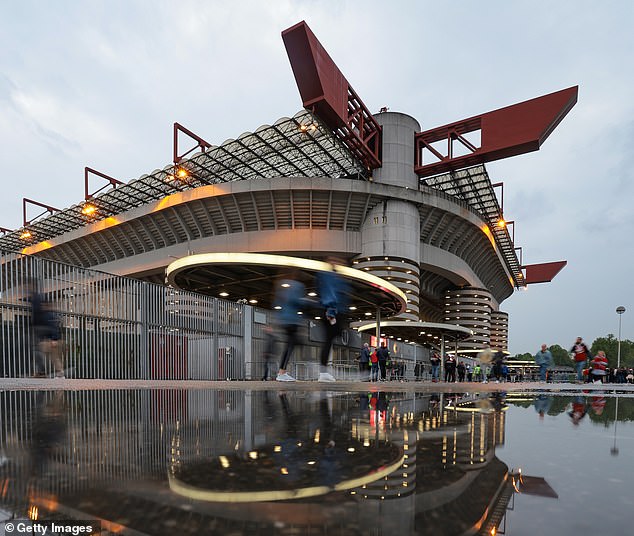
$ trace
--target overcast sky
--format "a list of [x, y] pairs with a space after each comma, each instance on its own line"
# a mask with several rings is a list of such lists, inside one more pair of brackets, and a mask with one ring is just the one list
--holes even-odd
[[568, 265], [552, 283], [532, 286], [511, 296], [501, 307], [510, 313], [510, 352], [536, 351], [542, 342], [569, 346], [578, 334], [589, 340], [618, 331], [617, 305], [625, 305], [622, 336], [634, 340], [634, 305], [632, 288], [634, 161], [634, 3], [629, 0], [602, 2], [578, 0], [486, 1], [270, 1], [31, 1], [0, 1], [0, 159], [3, 168], [0, 227], [16, 228], [21, 225], [23, 196], [63, 209], [82, 200], [84, 165], [126, 181], [171, 163], [172, 123], [176, 120], [215, 145], [300, 110], [301, 103], [280, 35], [282, 30], [305, 19], [371, 111], [383, 106], [415, 116], [426, 129], [579, 84], [579, 101], [538, 152], [486, 165], [492, 180], [505, 182], [505, 217], [516, 221], [515, 237], [527, 264], [567, 259]]

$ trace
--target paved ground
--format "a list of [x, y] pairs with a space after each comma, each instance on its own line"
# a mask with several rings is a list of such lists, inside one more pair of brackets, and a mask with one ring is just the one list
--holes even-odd
[[388, 382], [375, 383], [355, 381], [340, 381], [333, 383], [319, 383], [315, 381], [282, 382], [270, 381], [211, 381], [189, 380], [114, 380], [80, 379], [28, 378], [0, 378], [0, 391], [15, 390], [65, 390], [158, 389], [225, 390], [318, 391], [322, 390], [335, 391], [367, 391], [378, 390], [389, 392], [493, 392], [501, 391], [510, 392], [538, 391], [563, 394], [578, 392], [592, 392], [599, 391], [603, 394], [625, 396], [634, 396], [634, 385], [622, 384], [585, 384], [533, 382], [515, 383], [468, 383]]

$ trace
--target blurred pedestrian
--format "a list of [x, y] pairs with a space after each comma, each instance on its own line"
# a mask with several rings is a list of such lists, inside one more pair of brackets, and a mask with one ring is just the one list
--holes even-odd
[[439, 382], [439, 373], [441, 362], [439, 354], [435, 351], [431, 354], [430, 359], [431, 368], [432, 382]]
[[263, 381], [267, 381], [269, 376], [270, 368], [270, 362], [274, 357], [275, 353], [276, 339], [273, 328], [268, 324], [264, 329], [264, 373], [262, 379]]
[[299, 274], [295, 274], [292, 278], [280, 280], [277, 284], [274, 305], [279, 311], [279, 321], [286, 336], [286, 345], [280, 361], [279, 371], [276, 377], [277, 381], [291, 382], [296, 380], [287, 371], [288, 362], [292, 356], [295, 347], [298, 342], [298, 330], [301, 323], [301, 314], [303, 308], [306, 304], [304, 284], [297, 280]]
[[546, 381], [547, 377], [547, 372], [552, 365], [553, 360], [552, 353], [548, 349], [547, 344], [542, 344], [540, 350], [535, 355], [535, 362], [539, 367], [540, 381]]
[[45, 301], [34, 284], [29, 299], [31, 303], [31, 316], [36, 350], [35, 354], [36, 366], [35, 375], [41, 377], [46, 376], [46, 367], [45, 363], [46, 359], [51, 361], [54, 367], [54, 375], [58, 378], [65, 378], [62, 357], [63, 345], [60, 322], [57, 313], [54, 311], [50, 302]]
[[607, 373], [608, 361], [604, 351], [600, 350], [595, 357], [591, 360], [592, 374], [592, 383], [603, 383]]
[[322, 322], [324, 330], [324, 340], [321, 347], [320, 356], [320, 370], [318, 381], [323, 382], [332, 382], [336, 381], [335, 377], [328, 371], [328, 363], [334, 339], [341, 334], [343, 327], [343, 318], [340, 312], [346, 303], [346, 284], [342, 276], [337, 273], [334, 268], [334, 264], [331, 263], [331, 271], [318, 271], [317, 280], [320, 303], [324, 307], [325, 311]]
[[583, 372], [587, 362], [590, 352], [587, 346], [583, 341], [582, 337], [577, 337], [575, 342], [570, 351], [572, 355], [573, 361], [574, 359], [577, 376], [577, 383], [583, 383]]

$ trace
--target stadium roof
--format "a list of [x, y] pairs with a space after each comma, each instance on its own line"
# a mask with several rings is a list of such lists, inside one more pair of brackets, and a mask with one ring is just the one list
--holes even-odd
[[[244, 133], [235, 140], [231, 139], [184, 159], [177, 165], [172, 164], [95, 196], [89, 200], [44, 217], [38, 217], [24, 228], [0, 235], [0, 249], [19, 250], [25, 246], [52, 238], [102, 219], [122, 213], [177, 192], [205, 185], [233, 181], [284, 176], [333, 177], [349, 177], [364, 178], [366, 171], [355, 159], [339, 139], [312, 114], [306, 111], [301, 111], [291, 118], [282, 118], [272, 125], [265, 125], [252, 132]], [[89, 215], [84, 214], [83, 209], [89, 203], [97, 209]], [[31, 233], [27, 240], [20, 237], [25, 231]]]
[[[0, 238], [0, 250], [19, 251], [26, 246], [42, 242], [95, 222], [166, 197], [174, 193], [206, 185], [251, 179], [295, 176], [367, 179], [369, 173], [337, 136], [318, 117], [307, 111], [302, 111], [290, 118], [283, 118], [271, 125], [267, 125], [194, 154], [190, 157], [109, 189], [75, 205], [48, 215], [46, 211], [18, 230], [5, 232]], [[484, 164], [473, 167], [420, 179], [420, 183], [441, 191], [466, 204], [483, 218], [489, 226], [483, 230], [500, 252], [516, 287], [525, 286], [525, 280], [508, 228], [497, 225], [503, 214]], [[83, 211], [89, 203], [95, 211], [87, 215]], [[27, 230], [29, 237], [22, 237]]]
[[479, 213], [488, 224], [489, 230], [503, 257], [510, 273], [513, 277], [515, 286], [520, 287], [526, 286], [525, 280], [521, 265], [516, 254], [514, 243], [509, 233], [507, 224], [500, 227], [499, 223], [503, 218], [503, 213], [498, 201], [492, 184], [484, 165], [479, 165], [468, 168], [430, 177], [421, 178], [420, 182], [434, 189], [442, 191], [465, 202]]

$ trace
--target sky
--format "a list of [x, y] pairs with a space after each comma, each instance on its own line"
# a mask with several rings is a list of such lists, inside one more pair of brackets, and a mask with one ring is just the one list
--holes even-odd
[[622, 338], [634, 339], [634, 302], [630, 274], [634, 260], [633, 235], [634, 161], [634, 3], [629, 0], [602, 2], [581, 0], [481, 1], [309, 1], [125, 0], [47, 1], [0, 2], [0, 161], [4, 170], [0, 200], [0, 228], [21, 227], [23, 196], [62, 209], [83, 200], [83, 170], [86, 165], [126, 182], [172, 162], [172, 125], [176, 120], [214, 145], [301, 110], [301, 102], [280, 35], [285, 28], [305, 19], [371, 112], [384, 106], [416, 117], [424, 130], [576, 85], [580, 86], [578, 103], [538, 151], [486, 165], [493, 182], [503, 181], [505, 218], [515, 221], [515, 238], [526, 264], [563, 260], [569, 263], [552, 283], [532, 285], [508, 298], [500, 308], [510, 314], [509, 347], [510, 353], [536, 352], [542, 342], [569, 347], [578, 335], [588, 340], [618, 332], [617, 306], [623, 305]]

